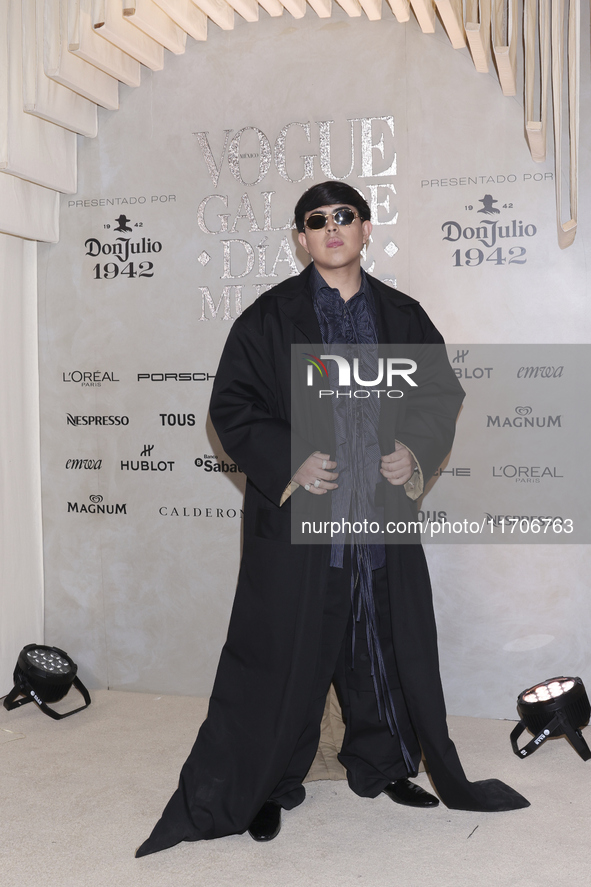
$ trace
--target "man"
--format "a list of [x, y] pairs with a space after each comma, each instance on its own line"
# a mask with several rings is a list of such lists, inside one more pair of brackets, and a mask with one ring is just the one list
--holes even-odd
[[[528, 807], [526, 799], [498, 780], [468, 783], [447, 731], [428, 572], [421, 545], [369, 545], [364, 539], [321, 545], [291, 544], [291, 517], [309, 503], [344, 518], [355, 517], [360, 502], [387, 517], [392, 507], [412, 515], [411, 504], [450, 449], [463, 392], [448, 365], [428, 376], [420, 410], [403, 409], [393, 427], [384, 428], [385, 407], [350, 408], [349, 416], [359, 427], [362, 446], [356, 446], [338, 404], [317, 441], [314, 424], [291, 434], [291, 346], [315, 344], [376, 347], [381, 343], [440, 345], [443, 340], [417, 302], [363, 273], [359, 255], [371, 232], [370, 208], [356, 190], [343, 183], [325, 182], [306, 191], [294, 210], [299, 242], [314, 261], [305, 271], [261, 296], [232, 326], [216, 377], [209, 413], [225, 450], [246, 474], [243, 555], [227, 640], [222, 653], [206, 719], [181, 774], [180, 783], [149, 838], [136, 852], [139, 857], [179, 843], [245, 832], [257, 840], [270, 840], [279, 833], [281, 809], [291, 809], [305, 800], [303, 782], [316, 751], [324, 703], [331, 681], [337, 686], [347, 730], [339, 757], [355, 793], [370, 798], [384, 792], [398, 803], [424, 807], [437, 806], [438, 800], [407, 779], [417, 773], [422, 750], [438, 793], [447, 807], [482, 811]], [[365, 455], [377, 451], [374, 475]]]

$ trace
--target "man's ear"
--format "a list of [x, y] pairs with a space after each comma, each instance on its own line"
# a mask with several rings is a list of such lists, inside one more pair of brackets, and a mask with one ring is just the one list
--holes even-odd
[[363, 233], [364, 243], [367, 243], [371, 234], [373, 227], [371, 221], [367, 220], [362, 222], [362, 229]]
[[298, 240], [300, 244], [305, 250], [309, 255], [309, 250], [307, 246], [307, 243], [306, 236], [305, 232], [299, 232], [298, 235]]

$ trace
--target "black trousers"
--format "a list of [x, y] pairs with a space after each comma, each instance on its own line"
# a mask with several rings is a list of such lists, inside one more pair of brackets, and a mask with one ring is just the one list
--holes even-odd
[[316, 686], [310, 705], [307, 723], [298, 741], [287, 770], [270, 797], [288, 810], [304, 801], [305, 793], [302, 783], [312, 763], [317, 750], [326, 698], [332, 681], [335, 686], [341, 705], [346, 728], [339, 759], [346, 769], [349, 787], [361, 797], [376, 797], [390, 782], [417, 774], [421, 753], [400, 687], [391, 633], [391, 618], [386, 567], [373, 571], [373, 589], [379, 637], [400, 732], [415, 766], [410, 774], [404, 761], [398, 736], [392, 734], [383, 713], [379, 718], [366, 637], [366, 627], [363, 615], [356, 623], [354, 657], [352, 651], [353, 616], [350, 597], [351, 577], [350, 558], [346, 556], [343, 568], [330, 568], [322, 625], [322, 641], [316, 673]]

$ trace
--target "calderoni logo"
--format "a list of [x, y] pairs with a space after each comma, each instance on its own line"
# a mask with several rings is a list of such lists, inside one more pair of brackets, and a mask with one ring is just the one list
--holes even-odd
[[215, 506], [191, 506], [163, 505], [158, 510], [159, 515], [163, 517], [177, 517], [194, 518], [217, 519], [241, 519], [244, 511], [240, 508], [226, 508]]
[[203, 457], [199, 457], [194, 460], [195, 467], [202, 469], [207, 473], [243, 473], [236, 463], [232, 462], [226, 462], [224, 459], [220, 460], [214, 455], [208, 456], [206, 453]]
[[[417, 369], [417, 362], [408, 358], [377, 358], [377, 377], [372, 380], [363, 380], [360, 376], [359, 358], [353, 358], [353, 381], [361, 388], [352, 388], [351, 377], [351, 365], [348, 359], [341, 355], [331, 354], [317, 355], [306, 353], [301, 356], [306, 362], [306, 387], [314, 387], [315, 369], [320, 376], [321, 382], [330, 380], [326, 361], [335, 361], [338, 371], [338, 387], [350, 390], [318, 389], [318, 397], [343, 397], [363, 399], [369, 398], [373, 394], [379, 398], [383, 394], [391, 398], [398, 399], [404, 397], [404, 391], [392, 388], [394, 380], [400, 378], [411, 387], [418, 387], [416, 382], [410, 377]], [[385, 380], [386, 388], [376, 388]]]
[[175, 372], [165, 373], [137, 373], [137, 382], [147, 381], [156, 382], [199, 382], [214, 381], [215, 375], [208, 372], [200, 371], [202, 372], [183, 372], [179, 373]]
[[85, 459], [68, 459], [65, 464], [65, 468], [68, 470], [72, 469], [75, 470], [100, 470], [102, 467], [102, 459]]
[[123, 416], [75, 415], [67, 412], [67, 424], [75, 426], [125, 426], [129, 425], [129, 416]]
[[72, 383], [79, 384], [83, 387], [100, 387], [105, 382], [119, 382], [120, 380], [116, 378], [114, 372], [102, 371], [77, 371], [62, 372], [62, 381]]
[[93, 494], [89, 496], [89, 504], [68, 501], [67, 506], [67, 513], [86, 514], [98, 515], [96, 514], [112, 515], [123, 514], [127, 515], [127, 503], [105, 504], [103, 495], [97, 494]]
[[551, 428], [553, 427], [562, 428], [562, 415], [532, 416], [533, 408], [530, 406], [519, 406], [515, 408], [516, 417], [506, 417], [487, 415], [487, 428]]

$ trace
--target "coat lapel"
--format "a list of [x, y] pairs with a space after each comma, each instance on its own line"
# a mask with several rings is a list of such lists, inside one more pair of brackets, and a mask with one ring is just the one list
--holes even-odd
[[313, 304], [312, 293], [309, 283], [311, 264], [297, 277], [291, 278], [286, 284], [284, 291], [277, 296], [280, 309], [303, 336], [303, 341], [308, 341], [312, 343], [322, 343], [322, 337]]
[[368, 275], [375, 299], [378, 330], [378, 342], [382, 344], [404, 344], [409, 342], [410, 315], [402, 306], [416, 304], [413, 300], [387, 286], [377, 279]]

